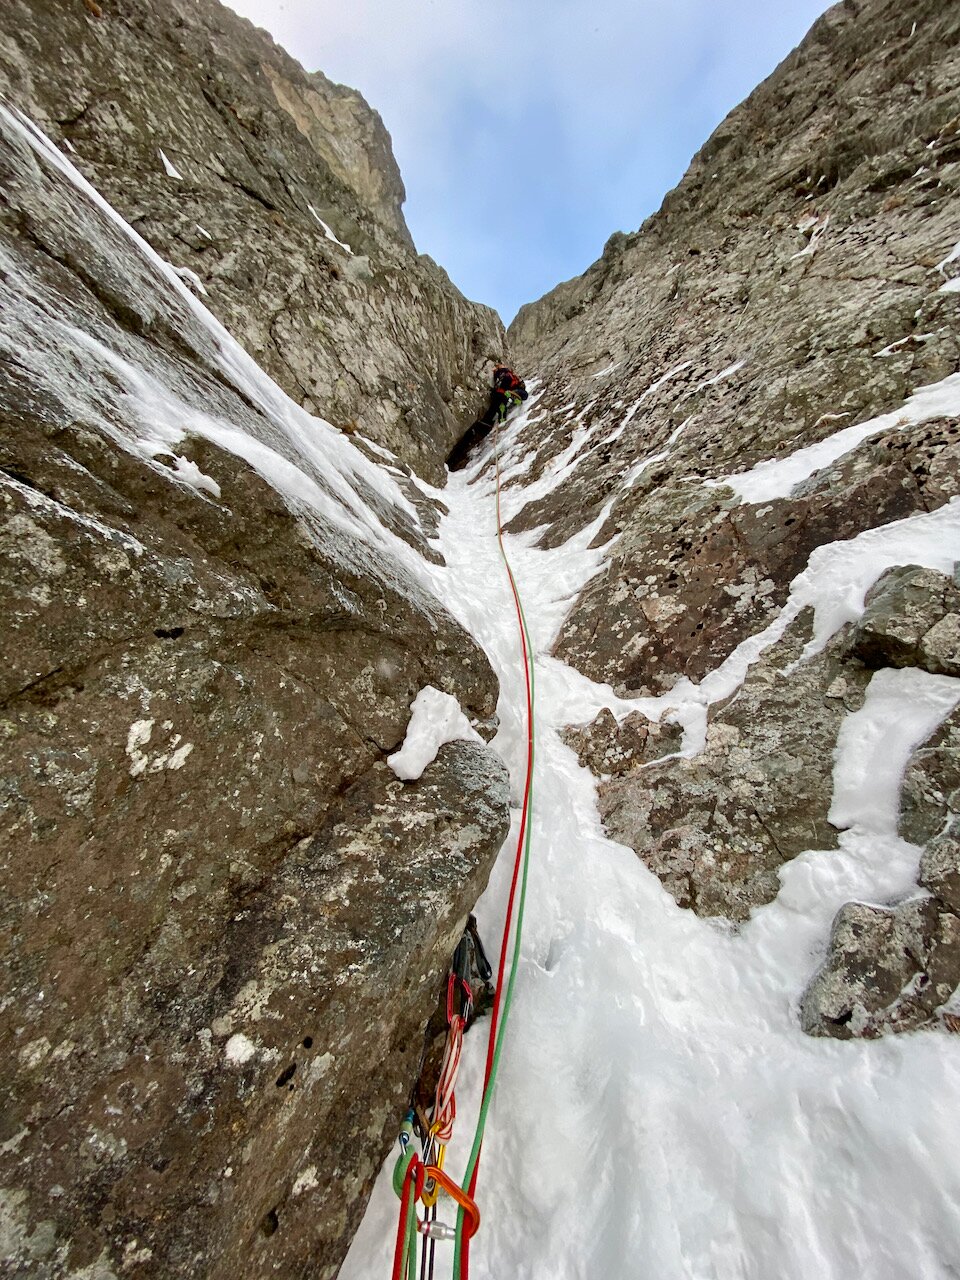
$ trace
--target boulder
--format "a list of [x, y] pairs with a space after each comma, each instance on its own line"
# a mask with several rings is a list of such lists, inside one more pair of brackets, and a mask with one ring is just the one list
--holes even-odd
[[953, 676], [960, 675], [960, 585], [951, 577], [912, 564], [887, 570], [867, 595], [864, 611], [852, 633], [850, 651], [868, 666], [915, 666], [932, 673]]
[[909, 1031], [936, 1024], [938, 1011], [949, 1001], [960, 982], [960, 918], [932, 898], [911, 900], [891, 909], [855, 902], [844, 904], [834, 920], [826, 959], [804, 992], [800, 1004], [801, 1026], [809, 1034], [845, 1039], [856, 1037], [875, 1038], [887, 1032]]

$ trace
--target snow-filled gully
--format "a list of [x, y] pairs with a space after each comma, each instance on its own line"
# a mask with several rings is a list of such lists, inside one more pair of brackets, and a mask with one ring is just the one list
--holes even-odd
[[[745, 642], [697, 688], [682, 681], [665, 699], [624, 700], [547, 655], [571, 600], [603, 562], [604, 551], [588, 548], [607, 513], [559, 549], [538, 550], [530, 533], [506, 540], [533, 633], [538, 669], [538, 750], [533, 856], [521, 968], [478, 1187], [483, 1224], [470, 1254], [474, 1278], [585, 1280], [808, 1280], [935, 1280], [960, 1275], [960, 1061], [946, 1035], [927, 1031], [868, 1043], [815, 1040], [800, 1033], [795, 1009], [840, 905], [853, 897], [883, 901], [913, 891], [919, 850], [898, 839], [892, 793], [910, 751], [960, 697], [960, 682], [905, 673], [875, 678], [865, 704], [840, 733], [832, 817], [845, 829], [837, 852], [808, 852], [783, 868], [781, 893], [736, 933], [680, 909], [632, 851], [605, 838], [597, 815], [594, 780], [559, 739], [563, 724], [590, 720], [600, 708], [674, 715], [685, 727], [684, 752], [699, 750], [709, 704], [733, 691], [764, 647], [773, 643], [804, 604], [816, 607], [815, 646], [862, 609], [864, 592], [887, 566], [908, 561], [945, 569], [960, 557], [960, 499], [946, 507], [817, 550], [772, 627]], [[453, 478], [442, 496], [449, 509], [437, 539], [447, 567], [427, 565], [382, 523], [355, 486], [416, 518], [390, 474], [286, 398], [164, 264], [30, 122], [0, 108], [3, 119], [56, 177], [73, 185], [144, 259], [148, 287], [172, 291], [226, 379], [263, 417], [240, 427], [192, 408], [173, 390], [64, 322], [50, 336], [55, 355], [81, 346], [96, 366], [109, 365], [144, 429], [116, 440], [144, 458], [175, 449], [186, 434], [199, 434], [246, 458], [297, 510], [370, 545], [405, 590], [430, 586], [482, 643], [501, 678], [500, 731], [495, 742], [520, 787], [524, 757], [522, 669], [510, 595], [497, 550], [492, 477], [481, 466]], [[947, 379], [890, 424], [879, 419], [769, 467], [729, 479], [744, 500], [767, 500], [883, 426], [918, 420], [960, 396], [960, 385]], [[390, 1158], [342, 1273], [347, 1280], [388, 1275], [397, 1208], [389, 1182]], [[452, 1173], [464, 1164], [482, 1079], [485, 1027], [469, 1035], [459, 1088], [461, 1117], [450, 1153]], [[477, 909], [487, 939], [497, 938], [511, 869], [504, 858]], [[574, 470], [588, 431], [577, 442], [519, 502], [539, 496]], [[503, 441], [519, 477], [533, 460], [522, 439], [535, 395]], [[180, 458], [172, 481], [212, 494], [217, 483]], [[38, 373], [67, 378], [71, 370], [40, 349]], [[451, 709], [434, 710], [450, 732], [467, 733]], [[20, 280], [19, 305], [43, 307]], [[438, 1265], [449, 1272], [448, 1246], [440, 1242]], [[876, 769], [878, 724], [888, 727]]]
[[[804, 604], [817, 607], [816, 647], [862, 609], [864, 592], [889, 564], [913, 562], [940, 568], [960, 557], [960, 499], [942, 509], [820, 549], [794, 586], [780, 621], [743, 645], [700, 688], [677, 687], [667, 699], [622, 700], [547, 655], [553, 639], [579, 588], [602, 564], [606, 549], [587, 549], [603, 518], [558, 549], [538, 550], [530, 534], [507, 537], [508, 548], [533, 633], [538, 669], [536, 801], [526, 924], [513, 1013], [486, 1138], [478, 1194], [483, 1222], [470, 1254], [472, 1277], [541, 1280], [758, 1280], [939, 1279], [960, 1274], [960, 1062], [950, 1038], [936, 1031], [848, 1043], [808, 1037], [799, 1030], [797, 1002], [824, 949], [834, 913], [851, 898], [881, 901], [914, 893], [919, 849], [897, 838], [895, 792], [910, 752], [960, 698], [960, 681], [908, 672], [874, 680], [865, 707], [848, 721], [838, 747], [833, 817], [844, 830], [838, 851], [806, 853], [783, 868], [781, 893], [737, 932], [681, 909], [632, 851], [604, 837], [596, 809], [595, 781], [558, 737], [563, 724], [591, 719], [603, 705], [621, 716], [635, 706], [656, 717], [671, 705], [687, 730], [687, 751], [699, 749], [708, 703], [726, 695]], [[448, 567], [432, 570], [435, 589], [486, 649], [501, 681], [501, 728], [494, 745], [509, 763], [518, 790], [523, 769], [522, 667], [509, 591], [497, 550], [492, 476], [481, 465], [450, 480], [438, 543]], [[391, 1154], [341, 1275], [346, 1280], [389, 1275], [398, 1204], [390, 1186]], [[482, 1080], [486, 1027], [468, 1036], [458, 1092], [460, 1114], [447, 1166], [457, 1175], [465, 1162]], [[477, 909], [481, 929], [496, 947], [511, 869], [503, 856]], [[882, 774], [872, 770], [879, 722], [885, 726]], [[440, 1243], [437, 1275], [451, 1274], [452, 1246]], [[506, 448], [518, 446], [523, 418], [507, 430]]]

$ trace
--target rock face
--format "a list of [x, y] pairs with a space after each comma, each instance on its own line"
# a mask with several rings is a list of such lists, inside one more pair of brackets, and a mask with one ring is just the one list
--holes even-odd
[[836, 834], [827, 817], [832, 792], [833, 750], [844, 715], [860, 706], [870, 675], [858, 661], [845, 661], [846, 640], [842, 635], [816, 658], [802, 664], [789, 680], [785, 674], [800, 657], [807, 635], [803, 617], [784, 639], [752, 667], [735, 699], [711, 718], [704, 749], [691, 759], [669, 760], [622, 772], [599, 787], [600, 811], [609, 834], [634, 848], [681, 904], [706, 915], [746, 920], [752, 908], [774, 899], [779, 889], [778, 867], [806, 849], [836, 847]]
[[855, 1036], [874, 1038], [888, 1031], [909, 1031], [928, 1025], [960, 984], [960, 916], [944, 910], [936, 898], [914, 900], [890, 910], [859, 903], [848, 903], [834, 920], [828, 960], [804, 994], [801, 1009], [802, 1028], [813, 1034], [827, 1034], [841, 1039]]
[[[804, 850], [837, 847], [829, 817], [837, 736], [879, 666], [907, 666], [957, 676], [956, 580], [921, 566], [902, 566], [879, 579], [858, 621], [809, 653], [810, 618], [797, 617], [777, 641], [757, 647], [732, 697], [713, 693], [720, 667], [777, 618], [818, 549], [944, 506], [960, 495], [960, 428], [953, 391], [958, 366], [956, 212], [960, 167], [960, 10], [929, 0], [861, 0], [832, 7], [798, 48], [713, 134], [658, 212], [633, 234], [616, 233], [593, 268], [522, 310], [508, 333], [515, 367], [541, 379], [540, 398], [518, 449], [512, 525], [552, 547], [599, 519], [594, 546], [609, 544], [605, 566], [585, 587], [561, 629], [554, 653], [622, 697], [659, 697], [661, 730], [696, 693], [710, 703], [705, 747], [666, 758], [640, 722], [610, 716], [570, 730], [567, 738], [600, 777], [599, 802], [607, 831], [637, 852], [684, 907], [739, 922], [779, 892], [779, 867]], [[853, 903], [838, 918], [825, 969], [804, 1003], [803, 1025], [816, 1033], [869, 1035], [931, 1023], [954, 973], [957, 934], [949, 901], [877, 910]], [[955, 716], [916, 755], [904, 781], [902, 835], [924, 846], [956, 811]]]
[[[486, 657], [432, 594], [427, 539], [437, 509], [401, 468], [385, 469], [283, 394], [137, 237], [94, 198], [58, 151], [13, 112], [0, 109], [0, 504], [0, 592], [6, 626], [0, 712], [4, 1005], [0, 1174], [4, 1268], [37, 1277], [335, 1275], [414, 1081], [424, 1033], [448, 959], [508, 827], [506, 771], [487, 746], [450, 744], [417, 783], [401, 784], [383, 762], [403, 739], [412, 700], [427, 683], [453, 695], [488, 739], [494, 728], [497, 684]], [[424, 305], [422, 324], [450, 335], [459, 322]], [[120, 24], [128, 41], [159, 18], [139, 12]]]
[[10, 0], [0, 18], [0, 91], [66, 147], [87, 177], [167, 260], [196, 275], [211, 309], [293, 400], [342, 429], [367, 435], [438, 484], [443, 478], [442, 460], [481, 400], [485, 359], [502, 355], [503, 329], [493, 311], [466, 301], [431, 259], [417, 256], [401, 213], [403, 187], [383, 123], [356, 92], [307, 73], [264, 33], [213, 0], [178, 0], [156, 5], [115, 0], [101, 7], [53, 0]]
[[864, 612], [856, 628], [853, 651], [869, 666], [918, 667], [933, 674], [960, 676], [960, 588], [954, 580], [917, 566], [905, 566], [888, 573], [868, 594]]

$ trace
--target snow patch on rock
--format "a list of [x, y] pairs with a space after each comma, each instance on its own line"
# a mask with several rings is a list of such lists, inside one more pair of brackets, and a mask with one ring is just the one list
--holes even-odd
[[419, 779], [426, 768], [436, 757], [442, 745], [448, 742], [462, 740], [477, 742], [483, 744], [483, 740], [464, 714], [457, 699], [431, 686], [424, 686], [412, 703], [412, 713], [402, 748], [389, 757], [387, 763], [397, 776], [406, 781]]

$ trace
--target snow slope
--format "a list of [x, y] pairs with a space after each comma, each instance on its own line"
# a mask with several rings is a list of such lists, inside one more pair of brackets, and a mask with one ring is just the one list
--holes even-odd
[[[626, 702], [546, 655], [564, 613], [607, 551], [586, 549], [602, 520], [555, 550], [535, 549], [530, 534], [506, 538], [538, 652], [538, 727], [533, 856], [522, 957], [514, 1008], [482, 1158], [478, 1198], [484, 1223], [470, 1253], [473, 1278], [536, 1280], [754, 1280], [943, 1279], [960, 1274], [960, 1061], [948, 1036], [927, 1032], [870, 1042], [814, 1039], [799, 1031], [797, 1002], [823, 951], [836, 910], [850, 898], [884, 901], [914, 894], [919, 850], [896, 837], [896, 795], [909, 752], [960, 699], [960, 681], [905, 673], [878, 673], [863, 711], [849, 718], [839, 741], [834, 814], [844, 830], [838, 851], [809, 851], [783, 868], [779, 898], [756, 911], [739, 933], [680, 908], [632, 851], [605, 838], [597, 818], [594, 780], [558, 736], [563, 724], [589, 719], [605, 704], [620, 716], [636, 706], [656, 717], [670, 704], [698, 740], [707, 702], [736, 688], [748, 666], [805, 603], [817, 606], [816, 648], [863, 607], [863, 594], [890, 563], [919, 562], [941, 568], [960, 557], [960, 500], [943, 508], [817, 551], [770, 634], [750, 639], [698, 690], [679, 686], [665, 698]], [[519, 788], [523, 765], [519, 652], [507, 586], [497, 553], [491, 473], [481, 465], [451, 479], [438, 543], [449, 568], [433, 572], [448, 605], [482, 642], [502, 680], [500, 749]], [[346, 1280], [389, 1275], [397, 1208], [389, 1182], [391, 1154], [341, 1276]], [[482, 1072], [485, 1029], [479, 1026], [467, 1039], [459, 1091], [460, 1115], [448, 1166], [459, 1171], [469, 1147]], [[510, 869], [503, 855], [477, 913], [492, 952], [498, 940]], [[503, 450], [522, 453], [523, 418], [507, 431]], [[437, 1275], [449, 1274], [453, 1246], [438, 1244]], [[882, 727], [883, 772], [875, 771], [878, 725]]]

